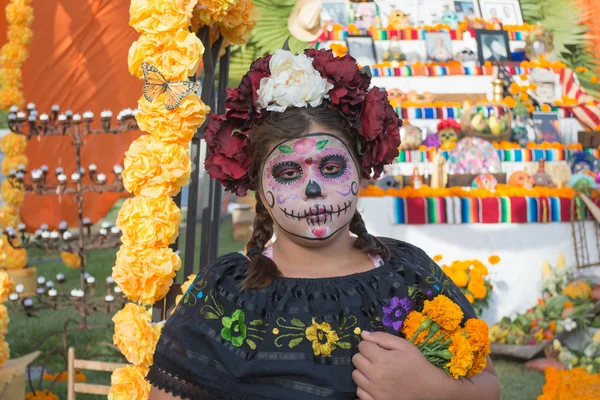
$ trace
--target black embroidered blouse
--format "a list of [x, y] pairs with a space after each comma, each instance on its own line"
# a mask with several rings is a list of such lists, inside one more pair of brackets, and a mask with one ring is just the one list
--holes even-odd
[[214, 399], [300, 400], [323, 399], [356, 399], [356, 386], [351, 377], [353, 369], [351, 358], [357, 351], [361, 330], [382, 331], [399, 335], [404, 318], [411, 309], [421, 309], [423, 301], [440, 293], [449, 297], [463, 308], [465, 319], [476, 317], [470, 304], [457, 287], [421, 249], [397, 240], [382, 239], [391, 250], [391, 258], [381, 266], [369, 271], [340, 277], [316, 279], [286, 278], [277, 279], [265, 289], [240, 291], [239, 286], [243, 279], [248, 261], [242, 254], [234, 253], [219, 258], [204, 272], [199, 275], [183, 297], [174, 314], [167, 321], [156, 349], [154, 361], [147, 378], [153, 385], [181, 398], [193, 400]]

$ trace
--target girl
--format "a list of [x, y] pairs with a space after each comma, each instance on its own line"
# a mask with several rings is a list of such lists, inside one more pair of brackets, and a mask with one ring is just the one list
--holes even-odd
[[[186, 399], [360, 399], [364, 400], [473, 399], [499, 399], [499, 383], [490, 359], [483, 371], [469, 381], [454, 380], [428, 362], [416, 347], [399, 336], [407, 312], [422, 307], [423, 301], [442, 293], [461, 306], [466, 319], [476, 315], [464, 296], [422, 250], [401, 241], [373, 237], [368, 232], [356, 207], [361, 178], [378, 177], [385, 166], [398, 155], [400, 121], [388, 101], [385, 92], [369, 87], [370, 77], [359, 71], [352, 57], [334, 58], [330, 51], [309, 50], [299, 56], [283, 50], [254, 62], [238, 88], [229, 93], [227, 116], [212, 116], [204, 135], [211, 152], [205, 163], [208, 173], [241, 196], [249, 189], [256, 191], [256, 214], [253, 233], [245, 254], [231, 254], [221, 257], [197, 276], [163, 330], [148, 378], [153, 385], [151, 400]], [[272, 246], [266, 246], [275, 234], [277, 239]]]

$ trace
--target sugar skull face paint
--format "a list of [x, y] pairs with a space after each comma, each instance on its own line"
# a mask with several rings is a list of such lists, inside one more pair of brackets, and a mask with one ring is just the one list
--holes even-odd
[[286, 232], [295, 236], [311, 240], [325, 240], [339, 231], [351, 221], [357, 206], [359, 174], [356, 161], [344, 143], [335, 136], [327, 133], [313, 133], [301, 138], [287, 141], [277, 145], [267, 158], [264, 166], [262, 178], [262, 188], [265, 200], [277, 225]]

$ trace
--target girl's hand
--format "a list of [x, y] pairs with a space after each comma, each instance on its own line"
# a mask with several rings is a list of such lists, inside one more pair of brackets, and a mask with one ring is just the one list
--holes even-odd
[[357, 394], [361, 400], [424, 400], [434, 398], [435, 382], [439, 380], [440, 373], [444, 375], [443, 371], [437, 368], [427, 361], [420, 351], [411, 343], [399, 337], [383, 332], [369, 332], [363, 331], [358, 353], [352, 359], [355, 369], [352, 376], [358, 387]]

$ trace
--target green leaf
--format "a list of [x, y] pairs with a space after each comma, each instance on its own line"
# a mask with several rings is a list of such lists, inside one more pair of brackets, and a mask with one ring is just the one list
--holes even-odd
[[250, 324], [252, 326], [263, 326], [264, 324], [265, 323], [261, 320], [253, 320], [255, 321], [251, 321]]
[[317, 142], [316, 148], [319, 150], [321, 150], [327, 145], [328, 141], [328, 139], [327, 139], [325, 140], [324, 140]]
[[304, 338], [303, 337], [299, 337], [290, 341], [288, 345], [290, 349], [295, 347], [302, 342]]
[[358, 155], [362, 155], [363, 154], [362, 149], [362, 144], [360, 140], [357, 140], [357, 153]]
[[291, 37], [288, 37], [285, 41], [282, 47], [283, 50], [287, 51], [291, 51], [289, 46], [289, 42]]
[[246, 339], [246, 342], [248, 345], [252, 350], [256, 350], [257, 346], [256, 346], [255, 342], [249, 339]]
[[351, 348], [351, 344], [347, 342], [337, 342], [337, 346], [343, 349], [349, 349]]
[[294, 153], [294, 151], [290, 146], [284, 145], [280, 145], [278, 148], [278, 150], [282, 153], [286, 154], [290, 154]]
[[363, 68], [362, 66], [361, 72], [366, 75], [370, 78], [372, 78], [372, 71], [370, 67], [371, 66], [364, 66]]
[[305, 327], [305, 325], [300, 319], [294, 318], [291, 320], [291, 324], [297, 327]]
[[228, 328], [232, 328], [231, 327], [233, 323], [233, 319], [228, 317], [223, 317], [222, 320], [223, 327], [224, 326]]
[[219, 319], [219, 317], [215, 314], [211, 312], [206, 312], [205, 315], [206, 318], [209, 319], [213, 320], [215, 319]]

